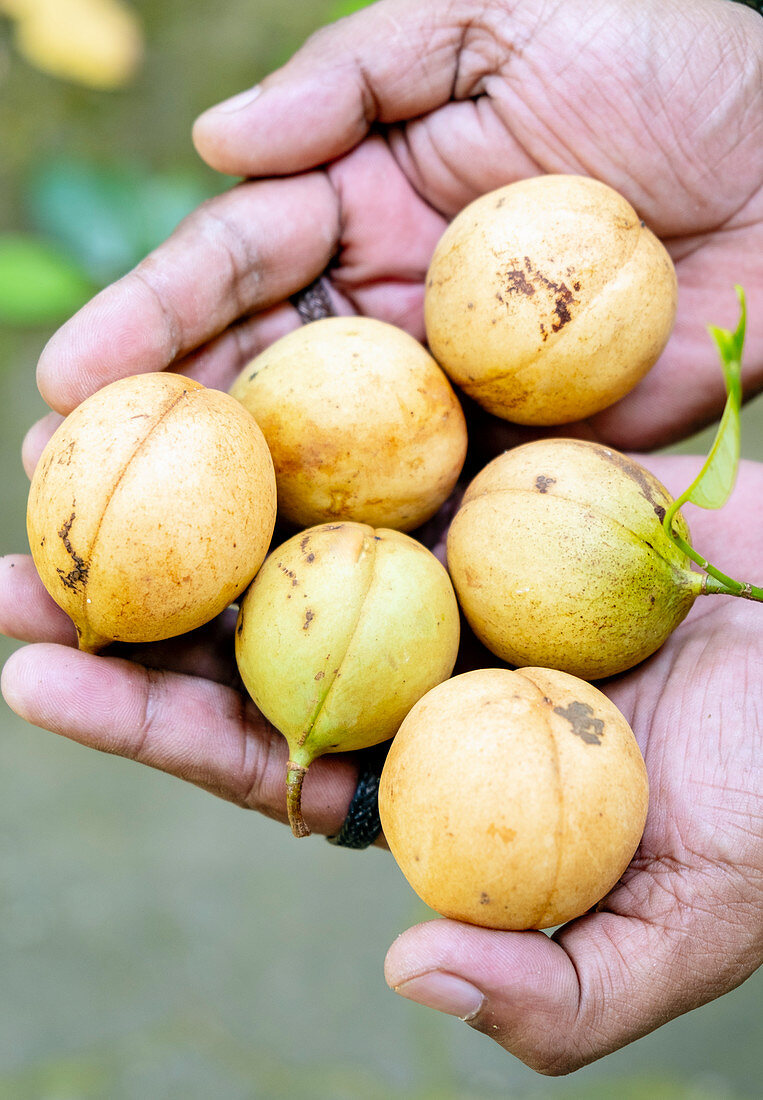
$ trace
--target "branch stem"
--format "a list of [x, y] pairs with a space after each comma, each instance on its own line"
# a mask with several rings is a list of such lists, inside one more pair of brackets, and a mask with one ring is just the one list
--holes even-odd
[[309, 836], [312, 832], [304, 820], [301, 809], [301, 794], [304, 777], [307, 771], [307, 767], [301, 765], [290, 759], [287, 765], [287, 775], [286, 780], [288, 820], [294, 835], [299, 838]]
[[736, 581], [722, 572], [696, 552], [692, 546], [673, 530], [672, 538], [685, 554], [708, 575], [702, 590], [704, 594], [726, 594], [756, 601], [763, 602], [763, 588], [755, 586], [747, 582]]

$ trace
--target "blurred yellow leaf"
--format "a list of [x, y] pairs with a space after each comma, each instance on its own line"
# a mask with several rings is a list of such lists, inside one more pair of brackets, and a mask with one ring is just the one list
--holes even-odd
[[31, 64], [49, 74], [94, 88], [111, 90], [128, 82], [136, 70], [142, 55], [142, 34], [136, 14], [119, 0], [0, 0], [0, 8], [17, 20], [16, 45], [19, 51]]

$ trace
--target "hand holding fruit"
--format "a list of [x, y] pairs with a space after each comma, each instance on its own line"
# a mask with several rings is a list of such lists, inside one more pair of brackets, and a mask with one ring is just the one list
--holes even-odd
[[[547, 172], [588, 172], [621, 190], [669, 247], [680, 283], [677, 328], [650, 376], [622, 402], [575, 429], [624, 448], [667, 442], [719, 412], [723, 394], [712, 346], [694, 336], [708, 318], [731, 325], [736, 307], [730, 287], [737, 280], [759, 294], [762, 220], [756, 134], [744, 126], [758, 86], [753, 58], [760, 20], [740, 6], [713, 0], [682, 5], [565, 4], [547, 22], [545, 5], [410, 3], [388, 0], [322, 33], [236, 111], [210, 113], [197, 125], [197, 145], [213, 166], [254, 178], [199, 210], [136, 272], [102, 293], [52, 340], [40, 363], [40, 387], [52, 407], [64, 412], [116, 377], [170, 367], [222, 390], [257, 352], [298, 324], [287, 298], [327, 268], [336, 306], [401, 324], [422, 337], [423, 276], [446, 221], [475, 197], [510, 180]], [[754, 748], [750, 735], [759, 698], [760, 647], [750, 625], [755, 610], [735, 601], [695, 608], [654, 659], [606, 686], [635, 730], [652, 780], [652, 812], [636, 863], [599, 909], [548, 939], [540, 933], [498, 933], [438, 920], [396, 940], [388, 958], [387, 978], [402, 994], [462, 1016], [543, 1072], [564, 1072], [594, 1059], [740, 983], [759, 962], [755, 911], [760, 899], [761, 855], [747, 825], [755, 812]], [[232, 686], [235, 671], [193, 635], [130, 652], [145, 665], [73, 651], [72, 625], [46, 595], [27, 558], [2, 562], [0, 621], [5, 632], [35, 643], [7, 662], [2, 685], [10, 704], [31, 721], [101, 749], [133, 757], [274, 816], [282, 816], [286, 744]], [[714, 515], [692, 521], [694, 539], [738, 576], [754, 573], [762, 471], [747, 466], [720, 528]], [[305, 793], [304, 815], [316, 831], [336, 832], [344, 817], [358, 769], [351, 756], [316, 760]], [[674, 492], [687, 484], [687, 461], [649, 462]], [[750, 389], [761, 379], [761, 332], [751, 324], [748, 343]], [[659, 56], [638, 52], [634, 20], [652, 20]], [[50, 430], [46, 423], [29, 435], [25, 458], [30, 471]], [[434, 65], [426, 63], [435, 23], [443, 46]], [[677, 69], [676, 36], [685, 42], [692, 67]], [[226, 614], [199, 634], [234, 629]], [[726, 112], [703, 111], [696, 89]], [[672, 140], [675, 131], [693, 134], [691, 146]], [[708, 163], [724, 185], [707, 187]]]
[[[572, 923], [549, 940], [542, 932], [495, 932], [442, 920], [414, 928], [395, 941], [387, 960], [387, 980], [404, 995], [464, 1017], [535, 1068], [548, 1073], [567, 1072], [629, 1042], [669, 1019], [737, 986], [759, 962], [758, 926], [763, 860], [751, 822], [759, 812], [759, 758], [754, 735], [763, 651], [755, 606], [731, 599], [699, 603], [651, 661], [607, 683], [606, 692], [633, 726], [651, 778], [651, 811], [641, 848], [625, 878], [594, 913]], [[241, 805], [285, 820], [284, 783], [288, 745], [237, 690], [235, 670], [221, 655], [230, 652], [235, 616], [182, 638], [133, 649], [128, 660], [76, 652], [72, 623], [47, 595], [27, 558], [11, 557], [0, 562], [0, 619], [5, 633], [43, 643], [22, 648], [6, 663], [2, 688], [10, 705], [33, 723], [102, 750], [121, 754], [185, 779]], [[691, 516], [696, 541], [742, 576], [754, 569], [763, 530], [758, 502], [763, 491], [763, 467], [743, 463], [736, 491], [723, 513], [723, 530], [712, 512]], [[354, 756], [323, 757], [313, 763], [303, 802], [304, 817], [315, 832], [338, 832], [356, 784], [358, 763]], [[674, 493], [680, 490], [698, 468], [695, 459], [652, 459], [648, 463]], [[228, 643], [213, 650], [200, 644], [210, 631], [222, 632]]]

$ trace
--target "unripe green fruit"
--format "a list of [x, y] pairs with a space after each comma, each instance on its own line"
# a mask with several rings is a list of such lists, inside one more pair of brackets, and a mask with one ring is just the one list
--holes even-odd
[[[448, 566], [462, 608], [475, 633], [492, 652], [513, 665], [542, 665], [592, 680], [625, 671], [656, 651], [688, 613], [707, 578], [691, 570], [689, 559], [668, 536], [661, 523], [673, 500], [658, 480], [637, 462], [612, 449], [580, 440], [548, 439], [520, 446], [496, 458], [471, 482], [448, 533]], [[689, 529], [679, 512], [674, 519], [675, 530], [689, 543]]]
[[236, 655], [242, 679], [256, 705], [290, 743], [288, 812], [295, 835], [308, 835], [300, 810], [300, 789], [306, 768], [319, 755], [367, 748], [393, 736], [409, 709], [426, 691], [449, 676], [456, 659], [459, 637], [459, 616], [455, 596], [445, 568], [424, 546], [399, 532], [350, 523], [321, 525], [297, 534], [271, 553], [242, 601], [236, 635]]
[[457, 676], [433, 689], [412, 708], [393, 741], [380, 779], [379, 808], [385, 838], [404, 875], [421, 898], [441, 915], [497, 929], [543, 928], [563, 923], [584, 913], [613, 887], [634, 855], [644, 828], [648, 798], [647, 772], [633, 733], [619, 710], [595, 687], [564, 673], [543, 668], [524, 668], [514, 672], [502, 669], [480, 670]]

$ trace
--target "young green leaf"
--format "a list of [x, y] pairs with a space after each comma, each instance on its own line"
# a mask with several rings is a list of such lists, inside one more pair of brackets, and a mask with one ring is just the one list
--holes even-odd
[[740, 420], [742, 398], [741, 367], [746, 325], [746, 302], [743, 288], [737, 285], [735, 289], [740, 303], [740, 319], [734, 332], [714, 326], [707, 327], [719, 351], [728, 396], [712, 447], [698, 476], [684, 493], [676, 499], [665, 515], [663, 523], [666, 533], [692, 560], [708, 573], [707, 591], [722, 592], [763, 601], [763, 590], [749, 584], [736, 581], [722, 573], [694, 550], [673, 528], [673, 518], [682, 505], [688, 502], [706, 509], [718, 509], [726, 503], [733, 489], [739, 464], [741, 427]]
[[[740, 417], [742, 397], [741, 376], [741, 362], [744, 343], [746, 322], [746, 305], [743, 288], [736, 286], [741, 308], [738, 326], [734, 332], [714, 326], [707, 326], [719, 351], [726, 385], [727, 399], [723, 414], [710, 452], [698, 476], [670, 510], [671, 517], [685, 501], [707, 509], [717, 509], [724, 505], [731, 493], [736, 477], [740, 452]], [[666, 530], [670, 533], [669, 521], [666, 515], [665, 522]]]
[[0, 322], [19, 325], [60, 323], [78, 309], [94, 292], [93, 286], [81, 269], [50, 244], [30, 236], [9, 233], [0, 235]]

